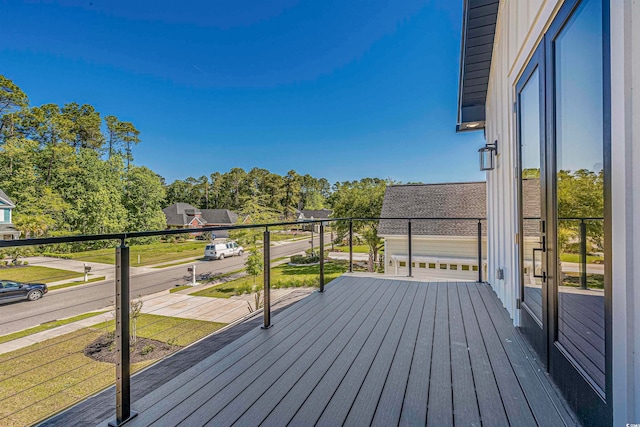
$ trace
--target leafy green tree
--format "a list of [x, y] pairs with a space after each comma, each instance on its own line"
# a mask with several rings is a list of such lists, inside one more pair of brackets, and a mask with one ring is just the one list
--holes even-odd
[[290, 170], [283, 178], [283, 195], [282, 204], [283, 210], [282, 214], [285, 219], [291, 219], [294, 215], [296, 208], [298, 208], [298, 203], [300, 199], [300, 183], [301, 179], [295, 170]]
[[108, 154], [110, 159], [116, 152], [124, 153], [126, 161], [126, 167], [129, 171], [130, 164], [133, 160], [132, 150], [132, 146], [140, 143], [139, 132], [131, 122], [125, 122], [121, 121], [116, 117], [111, 115], [104, 118], [107, 126], [108, 136], [107, 134]]
[[99, 114], [92, 105], [85, 104], [81, 106], [74, 102], [65, 105], [62, 109], [62, 113], [72, 122], [72, 130], [74, 137], [72, 142], [73, 148], [77, 151], [81, 148], [86, 148], [100, 151], [104, 144], [104, 136], [101, 131], [102, 121]]
[[[339, 218], [376, 218], [380, 216], [387, 182], [376, 178], [365, 178], [359, 181], [336, 183], [332, 198], [333, 216]], [[378, 226], [378, 220], [353, 222], [354, 231], [364, 239], [369, 248], [368, 271], [373, 272], [378, 253], [383, 243], [377, 234]], [[348, 228], [348, 223], [339, 223], [335, 225], [339, 234], [346, 235]]]
[[5, 135], [10, 136], [13, 134], [13, 125], [15, 116], [12, 113], [18, 110], [28, 107], [29, 103], [28, 99], [24, 92], [12, 81], [4, 76], [0, 74], [0, 143], [3, 140]]
[[264, 262], [262, 253], [260, 252], [254, 247], [251, 251], [245, 262], [245, 269], [247, 273], [253, 278], [253, 288], [256, 289], [256, 280], [257, 276], [263, 272], [264, 268]]
[[133, 167], [129, 172], [127, 182], [127, 189], [125, 195], [124, 205], [128, 213], [127, 224], [127, 231], [162, 230], [166, 228], [166, 218], [162, 211], [163, 204], [165, 199], [165, 192], [161, 182], [159, 176], [151, 170], [145, 167]]

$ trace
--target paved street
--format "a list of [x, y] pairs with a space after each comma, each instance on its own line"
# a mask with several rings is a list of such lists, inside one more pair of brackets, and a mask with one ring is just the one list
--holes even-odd
[[[22, 301], [0, 304], [0, 336], [44, 323], [100, 309], [113, 305], [114, 301], [114, 288], [113, 273], [109, 280], [52, 291], [39, 301], [32, 302]], [[239, 257], [227, 258], [223, 260], [211, 261], [197, 261], [187, 264], [159, 269], [145, 268], [131, 270], [131, 298], [148, 295], [172, 288], [177, 285], [183, 285], [190, 281], [190, 277], [187, 272], [187, 267], [195, 264], [198, 275], [206, 273], [223, 273], [243, 269], [246, 255]], [[273, 259], [298, 253], [310, 248], [309, 240], [305, 240], [271, 246], [271, 258]], [[314, 238], [317, 244], [319, 239]], [[98, 274], [104, 276], [103, 272]]]

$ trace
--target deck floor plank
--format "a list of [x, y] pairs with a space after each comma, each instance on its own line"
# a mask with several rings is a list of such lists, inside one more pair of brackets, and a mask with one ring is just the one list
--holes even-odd
[[451, 360], [449, 336], [448, 291], [451, 286], [447, 284], [437, 284], [437, 295], [433, 349], [431, 361], [430, 390], [427, 408], [427, 426], [442, 426], [453, 425], [453, 395], [451, 379]]
[[[305, 324], [316, 316], [331, 314], [336, 308], [336, 302], [348, 298], [358, 292], [359, 285], [346, 287], [335, 293], [326, 293], [322, 296], [327, 298], [325, 304], [315, 304], [293, 322], [283, 325], [281, 332], [274, 327], [266, 330], [256, 330], [255, 334], [256, 339], [249, 341], [248, 346], [236, 349], [211, 367], [206, 375], [201, 375], [183, 384], [178, 388], [171, 391], [172, 399], [178, 403], [172, 408], [168, 408], [164, 403], [166, 399], [159, 401], [146, 411], [147, 418], [153, 423], [163, 417], [169, 423], [166, 425], [174, 425], [190, 414], [193, 406], [203, 404], [213, 393], [208, 396], [197, 393], [207, 386], [215, 388], [217, 384], [241, 371], [246, 370], [260, 360], [264, 354], [268, 354], [282, 343], [290, 340], [292, 336], [302, 331], [306, 332]], [[321, 299], [318, 294], [313, 294], [314, 299]], [[189, 408], [188, 413], [183, 410]]]
[[404, 425], [540, 426], [571, 425], [573, 418], [547, 378], [537, 372], [535, 360], [489, 285], [470, 282], [423, 282], [347, 275], [330, 284], [322, 294], [315, 293], [275, 316], [273, 329], [254, 329], [132, 405], [141, 414], [129, 422], [131, 426], [167, 425], [210, 426]]
[[511, 425], [526, 426], [536, 426], [536, 421], [516, 375], [511, 367], [509, 358], [506, 353], [499, 335], [481, 296], [481, 290], [484, 285], [479, 286], [468, 286], [469, 291], [481, 332], [485, 342], [496, 380], [509, 421]]
[[438, 283], [429, 283], [424, 310], [421, 320], [417, 339], [415, 345], [407, 386], [404, 397], [400, 422], [400, 426], [426, 425], [427, 419], [427, 406], [429, 391], [429, 384], [431, 364], [437, 295]]
[[366, 343], [354, 361], [315, 425], [321, 427], [330, 427], [343, 424], [369, 371], [370, 367], [395, 319], [404, 315], [414, 293], [409, 292], [411, 288], [415, 288], [415, 283], [409, 282], [400, 282], [400, 286], [404, 288], [404, 292], [398, 293], [402, 298], [395, 307], [393, 311], [385, 312], [380, 318], [379, 325], [368, 338]]
[[366, 317], [356, 319], [348, 325], [326, 349], [319, 347], [316, 352], [318, 357], [308, 364], [306, 372], [292, 384], [288, 378], [288, 374], [283, 375], [271, 389], [270, 393], [266, 393], [257, 400], [234, 424], [239, 426], [250, 425], [278, 426], [288, 423], [309, 396], [313, 390], [330, 369], [333, 374], [337, 371], [334, 362], [338, 365], [345, 355], [358, 353], [359, 349], [353, 348], [354, 343], [364, 342], [364, 338], [372, 331], [379, 316], [380, 312], [384, 311], [394, 293], [398, 288], [380, 286], [373, 295], [376, 305], [367, 308]]
[[399, 423], [404, 401], [397, 396], [405, 396], [415, 349], [418, 338], [420, 325], [424, 312], [429, 285], [424, 283], [419, 287], [412, 306], [396, 352], [384, 385], [372, 423], [373, 426], [385, 427]]
[[[393, 396], [403, 396], [406, 382], [402, 382], [403, 375], [398, 376], [398, 371], [394, 372], [393, 380], [389, 379], [393, 361], [398, 360], [395, 368], [403, 370], [403, 355], [398, 352], [402, 348], [401, 339], [405, 334], [405, 330], [409, 329], [408, 333], [409, 337], [405, 339], [410, 342], [416, 340], [412, 335], [411, 326], [407, 327], [410, 321], [415, 326], [423, 309], [418, 292], [421, 287], [420, 283], [412, 282], [415, 286], [406, 293], [410, 303], [406, 306], [404, 311], [396, 315], [374, 360], [346, 419], [345, 423], [349, 425], [360, 424], [370, 424], [373, 419], [387, 380], [389, 380], [389, 386], [393, 388], [392, 381], [398, 381], [402, 384], [396, 384], [396, 390], [403, 389]], [[404, 362], [407, 374], [409, 364]], [[394, 398], [399, 404], [402, 400]], [[399, 417], [392, 424], [397, 424]], [[403, 345], [407, 347], [407, 341]]]
[[469, 349], [462, 316], [459, 294], [457, 285], [450, 287], [448, 292], [449, 304], [450, 341], [451, 355], [453, 399], [453, 404], [454, 424], [464, 426], [480, 426], [481, 424], [478, 403], [469, 354]]
[[364, 293], [355, 305], [356, 310], [346, 311], [325, 331], [317, 339], [311, 334], [305, 337], [306, 343], [302, 341], [291, 351], [287, 353], [286, 357], [281, 358], [262, 375], [247, 387], [222, 410], [207, 423], [211, 425], [230, 425], [236, 423], [240, 425], [255, 425], [262, 421], [257, 419], [251, 420], [238, 420], [246, 411], [251, 410], [257, 415], [262, 414], [268, 414], [276, 403], [294, 386], [297, 381], [316, 361], [324, 351], [329, 351], [339, 337], [352, 334], [375, 306], [385, 289], [377, 286], [373, 293]]
[[[364, 292], [355, 292], [335, 304], [328, 316], [308, 318], [304, 324], [299, 325], [299, 328], [275, 348], [265, 354], [259, 355], [253, 363], [246, 362], [236, 364], [222, 375], [197, 391], [198, 399], [191, 398], [183, 410], [187, 417], [179, 421], [179, 425], [191, 426], [196, 425], [204, 425], [241, 394], [245, 390], [256, 382], [268, 381], [273, 375], [277, 375], [278, 370], [291, 365], [309, 346], [335, 325], [339, 327], [352, 318], [353, 312], [349, 307], [357, 307], [368, 294]], [[175, 425], [174, 419], [160, 419], [160, 423], [167, 425]]]
[[509, 425], [502, 400], [495, 397], [500, 395], [485, 343], [482, 337], [477, 319], [475, 315], [469, 291], [469, 284], [459, 283], [457, 287], [463, 322], [465, 328], [476, 392], [482, 425], [494, 427]]

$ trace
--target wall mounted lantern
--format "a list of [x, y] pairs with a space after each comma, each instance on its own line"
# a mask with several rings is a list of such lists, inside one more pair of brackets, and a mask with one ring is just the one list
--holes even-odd
[[493, 144], [487, 144], [483, 147], [478, 150], [479, 154], [480, 162], [480, 171], [487, 171], [495, 169], [495, 158], [498, 153], [498, 142], [496, 139]]

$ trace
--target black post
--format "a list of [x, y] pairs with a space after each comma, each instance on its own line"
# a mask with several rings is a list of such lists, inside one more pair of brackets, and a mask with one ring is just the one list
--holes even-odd
[[320, 292], [324, 292], [324, 225], [321, 221], [319, 231], [320, 235], [319, 240], [320, 251], [319, 266]]
[[482, 282], [482, 225], [481, 220], [478, 220], [477, 229], [477, 234], [478, 256], [478, 282]]
[[408, 229], [407, 227], [408, 233], [408, 277], [412, 277], [412, 227], [411, 220], [408, 220]]
[[353, 273], [353, 222], [350, 218], [349, 223], [349, 273]]
[[271, 327], [270, 298], [270, 233], [268, 228], [266, 228], [263, 235], [264, 270], [264, 288], [263, 305], [264, 323], [262, 328], [266, 329]]
[[116, 248], [116, 325], [115, 337], [117, 355], [116, 366], [116, 420], [109, 423], [110, 426], [119, 426], [127, 422], [138, 414], [131, 411], [130, 390], [130, 327], [129, 318], [130, 306], [129, 257], [129, 248], [122, 239], [121, 247]]
[[580, 277], [581, 289], [587, 289], [587, 228], [584, 219], [581, 219], [580, 226]]

